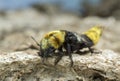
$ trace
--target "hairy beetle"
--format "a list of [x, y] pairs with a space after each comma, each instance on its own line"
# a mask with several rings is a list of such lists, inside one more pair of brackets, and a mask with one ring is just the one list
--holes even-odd
[[[41, 40], [40, 43], [37, 43], [37, 40], [36, 42], [39, 47], [40, 45], [40, 49], [39, 56], [41, 56], [43, 59], [43, 63], [44, 61], [44, 59], [48, 57], [53, 55], [54, 54], [55, 54], [56, 49], [57, 51], [57, 55], [58, 55], [55, 61], [55, 65], [59, 62], [64, 54], [63, 47], [65, 50], [65, 51], [68, 55], [71, 61], [71, 66], [73, 66], [72, 53], [75, 51], [79, 51], [84, 48], [88, 48], [91, 53], [93, 53], [93, 50], [90, 48], [93, 46], [98, 42], [102, 34], [103, 28], [102, 26], [95, 26], [93, 27], [87, 31], [80, 35], [74, 32], [69, 31], [65, 30], [60, 30], [52, 31], [46, 34], [45, 35]], [[34, 37], [33, 39], [35, 40]]]

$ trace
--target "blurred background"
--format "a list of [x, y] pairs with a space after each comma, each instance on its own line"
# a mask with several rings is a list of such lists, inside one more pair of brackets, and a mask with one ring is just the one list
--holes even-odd
[[[95, 25], [101, 25], [105, 26], [105, 29], [102, 36], [100, 41], [99, 42], [95, 47], [99, 49], [109, 49], [113, 50], [118, 53], [120, 53], [120, 28], [119, 30], [120, 24], [120, 0], [0, 0], [0, 52], [6, 52], [19, 51], [23, 49], [25, 49], [33, 44], [35, 44], [33, 40], [32, 40], [30, 36], [33, 36], [39, 42], [43, 35], [49, 31], [62, 29], [76, 32], [80, 34], [85, 31], [89, 29], [91, 27]], [[34, 52], [34, 50], [28, 49], [27, 48], [27, 52]]]

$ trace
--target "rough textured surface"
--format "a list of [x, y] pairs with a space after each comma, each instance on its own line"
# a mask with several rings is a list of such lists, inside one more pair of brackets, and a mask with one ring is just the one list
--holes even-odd
[[3, 54], [0, 55], [0, 81], [69, 81], [67, 80], [72, 81], [120, 81], [120, 56], [112, 51], [108, 50], [102, 50], [104, 51], [100, 54], [95, 54], [91, 55], [89, 54], [83, 55], [73, 54], [74, 65], [73, 68], [71, 68], [69, 67], [70, 61], [68, 57], [66, 56], [64, 56], [62, 60], [59, 62], [57, 66], [55, 66], [53, 65], [55, 57], [51, 58], [48, 58], [45, 63], [47, 64], [45, 65], [44, 66], [41, 62], [41, 58], [39, 56], [25, 53], [23, 52], [15, 52], [11, 53]]

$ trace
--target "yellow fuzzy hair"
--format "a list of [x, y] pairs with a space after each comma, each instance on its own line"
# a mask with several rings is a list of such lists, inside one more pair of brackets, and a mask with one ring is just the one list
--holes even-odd
[[91, 39], [95, 46], [95, 44], [97, 44], [101, 36], [103, 31], [103, 27], [98, 25], [96, 26], [95, 26], [90, 29], [86, 32], [84, 33], [87, 37]]
[[56, 31], [53, 31], [46, 34], [45, 35], [43, 39], [41, 40], [42, 48], [45, 49], [49, 47], [50, 46], [52, 46], [57, 49], [57, 47], [58, 49], [65, 40], [65, 32], [63, 31], [58, 31], [60, 30]]

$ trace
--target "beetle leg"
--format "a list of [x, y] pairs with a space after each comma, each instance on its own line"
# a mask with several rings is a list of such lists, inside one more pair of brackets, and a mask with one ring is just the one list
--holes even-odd
[[89, 53], [89, 50], [83, 51], [78, 50], [74, 53], [81, 55]]
[[73, 65], [73, 61], [71, 52], [71, 48], [69, 44], [67, 44], [67, 50], [69, 57], [71, 61], [71, 63], [70, 67], [74, 66]]
[[57, 65], [60, 60], [62, 59], [63, 55], [62, 47], [59, 47], [61, 48], [57, 51], [59, 51], [58, 54], [57, 58], [55, 60], [54, 65]]
[[95, 51], [95, 49], [93, 48], [88, 47], [88, 48], [91, 53], [92, 56], [93, 53], [98, 54], [103, 52], [101, 51]]
[[91, 56], [94, 52], [93, 50], [89, 45], [89, 43], [84, 43], [91, 53]]
[[45, 62], [46, 61], [48, 57], [45, 56], [47, 56], [47, 52], [46, 51], [42, 57], [42, 62], [45, 66], [46, 65]]
[[59, 54], [55, 60], [54, 65], [56, 66], [61, 59], [62, 59], [63, 53], [61, 52], [59, 52]]
[[42, 61], [43, 64], [45, 64], [45, 56], [43, 56]]
[[92, 52], [96, 54], [102, 53], [103, 52], [94, 48], [90, 48], [94, 51]]
[[93, 49], [89, 47], [88, 48], [92, 55], [93, 52], [94, 53]]

